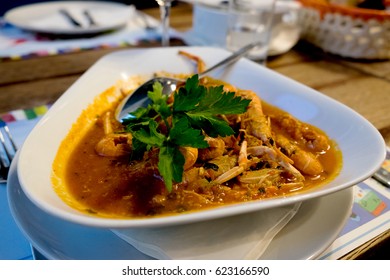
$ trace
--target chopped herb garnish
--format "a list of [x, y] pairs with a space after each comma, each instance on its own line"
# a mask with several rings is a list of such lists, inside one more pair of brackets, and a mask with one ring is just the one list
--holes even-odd
[[250, 100], [235, 96], [234, 92], [223, 92], [223, 86], [211, 87], [207, 88], [199, 84], [198, 74], [187, 79], [185, 86], [180, 88], [174, 94], [174, 100], [173, 104], [167, 104], [168, 96], [162, 94], [162, 85], [158, 83], [153, 84], [153, 91], [148, 92], [148, 96], [152, 102], [147, 108], [140, 108], [130, 114], [136, 117], [126, 121], [126, 129], [133, 134], [133, 150], [135, 155], [142, 155], [145, 151], [150, 150], [153, 146], [159, 148], [159, 158], [158, 167], [160, 174], [163, 178], [168, 191], [172, 190], [173, 182], [182, 182], [183, 168], [185, 159], [178, 147], [208, 148], [208, 144], [205, 140], [205, 134], [213, 137], [222, 136], [222, 137], [234, 134], [234, 130], [219, 116], [223, 114], [240, 114], [245, 112]]

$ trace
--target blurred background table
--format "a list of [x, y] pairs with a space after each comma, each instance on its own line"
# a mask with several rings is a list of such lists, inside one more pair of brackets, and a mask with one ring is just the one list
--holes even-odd
[[[297, 44], [292, 50], [279, 56], [270, 58], [267, 66], [276, 71], [337, 100], [358, 112], [374, 125], [385, 139], [386, 144], [390, 147], [390, 119], [389, 115], [390, 101], [390, 61], [360, 61], [347, 59], [325, 53], [320, 49], [302, 41]], [[24, 109], [54, 102], [71, 85], [92, 65], [101, 57], [111, 52], [128, 47], [119, 47], [103, 49], [90, 50], [51, 56], [6, 61], [0, 62], [0, 112], [5, 112], [17, 109]], [[389, 258], [390, 230], [387, 231], [342, 258], [350, 259]], [[192, 27], [192, 6], [182, 2], [178, 2], [172, 9], [171, 26], [178, 31], [186, 31]], [[159, 12], [158, 8], [153, 7], [142, 10], [147, 14], [159, 20]], [[156, 43], [144, 43], [143, 47], [155, 47], [160, 45]], [[172, 45], [185, 45], [181, 40], [173, 40]]]

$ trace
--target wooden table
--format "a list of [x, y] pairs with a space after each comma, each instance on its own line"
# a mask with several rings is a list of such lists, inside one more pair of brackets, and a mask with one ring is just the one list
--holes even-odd
[[[287, 53], [269, 60], [268, 67], [339, 101], [350, 107], [362, 115], [377, 128], [385, 140], [386, 144], [390, 147], [390, 118], [389, 114], [390, 102], [390, 61], [375, 61], [371, 62], [350, 60], [327, 54], [305, 42], [301, 42]], [[13, 61], [0, 62], [0, 113], [16, 109], [23, 109], [54, 102], [67, 88], [79, 78], [81, 74], [101, 57], [119, 49], [101, 49], [75, 53]], [[348, 259], [389, 258], [389, 250], [384, 249], [390, 245], [390, 229], [342, 258]], [[177, 30], [184, 31], [192, 27], [192, 6], [179, 2], [172, 10], [171, 26]], [[159, 11], [155, 8], [144, 10], [147, 14], [159, 18]], [[157, 45], [150, 44], [144, 47], [153, 47]], [[177, 40], [175, 44], [183, 44]]]

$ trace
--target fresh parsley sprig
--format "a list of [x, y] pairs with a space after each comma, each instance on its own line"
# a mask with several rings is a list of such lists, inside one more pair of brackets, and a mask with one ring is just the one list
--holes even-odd
[[[212, 137], [232, 135], [234, 132], [227, 122], [218, 116], [224, 114], [240, 114], [245, 112], [250, 100], [235, 96], [234, 92], [223, 92], [223, 86], [211, 87], [207, 88], [199, 83], [198, 74], [187, 79], [185, 86], [180, 88], [174, 94], [174, 100], [173, 104], [167, 104], [168, 96], [162, 94], [162, 85], [156, 82], [153, 86], [153, 91], [148, 92], [148, 96], [152, 101], [147, 108], [142, 107], [131, 113], [135, 117], [126, 121], [126, 129], [133, 134], [133, 151], [134, 155], [141, 155], [146, 151], [154, 147], [159, 148], [159, 156], [158, 169], [164, 181], [168, 191], [172, 190], [173, 182], [182, 182], [183, 170], [185, 159], [179, 149], [181, 147], [207, 148], [208, 144], [205, 140], [205, 134]], [[162, 122], [164, 129], [160, 129], [160, 122]]]

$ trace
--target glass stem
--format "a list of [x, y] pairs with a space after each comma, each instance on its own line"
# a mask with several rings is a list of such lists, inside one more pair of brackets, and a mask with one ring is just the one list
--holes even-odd
[[169, 1], [165, 1], [161, 4], [160, 5], [161, 18], [162, 24], [162, 46], [166, 47], [169, 46], [169, 39], [170, 41], [169, 34], [170, 20], [171, 2]]

